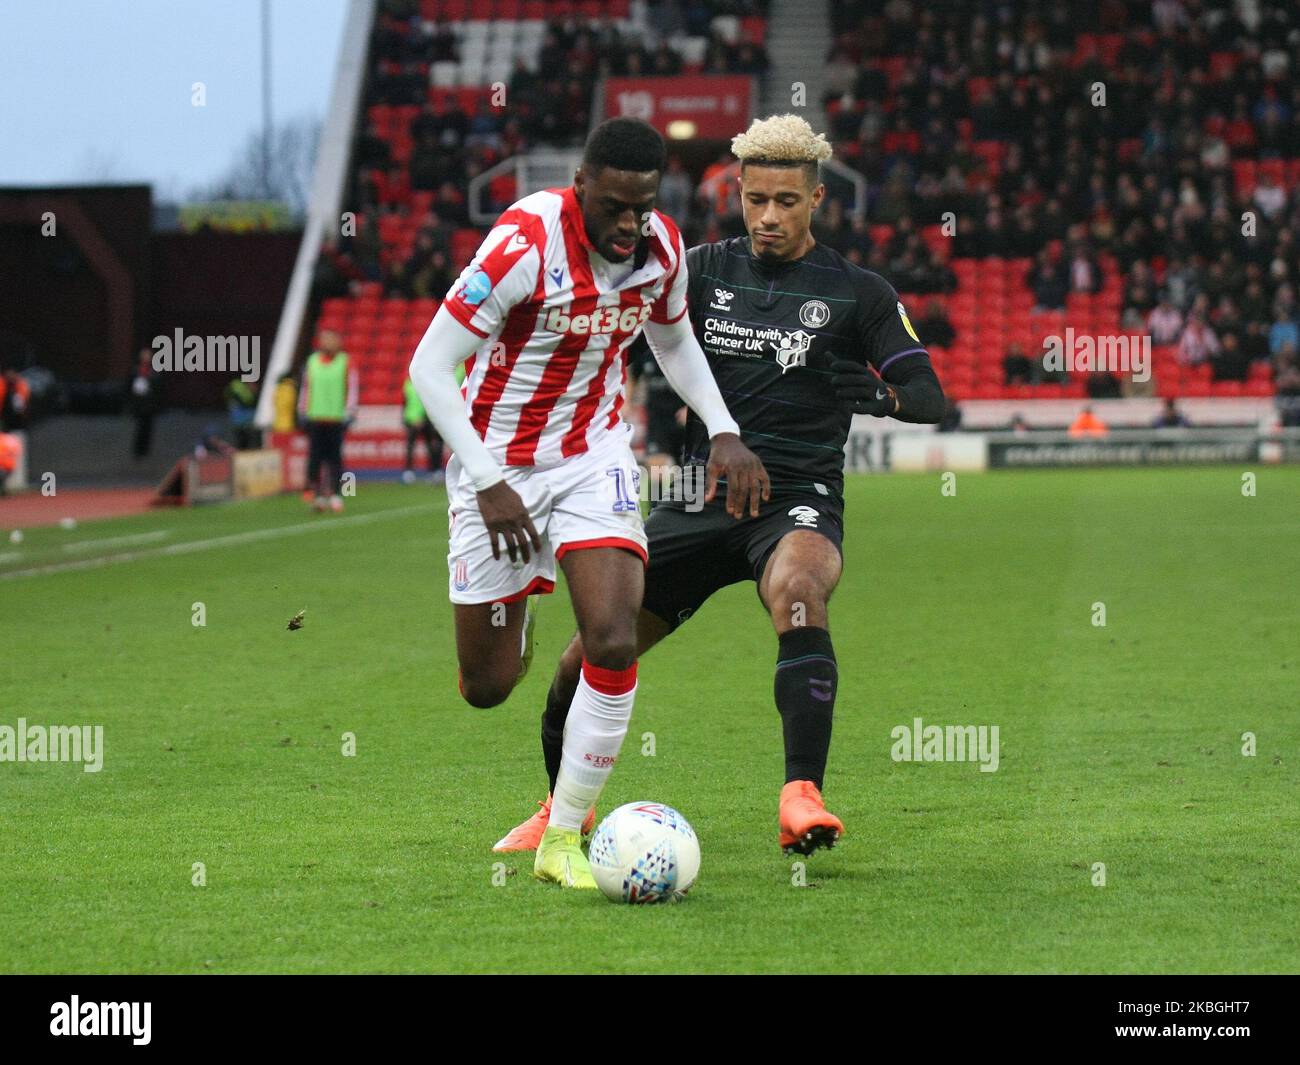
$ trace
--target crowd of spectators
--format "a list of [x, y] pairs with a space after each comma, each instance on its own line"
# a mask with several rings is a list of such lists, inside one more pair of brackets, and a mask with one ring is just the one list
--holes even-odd
[[[676, 76], [684, 72], [684, 55], [667, 42], [686, 36], [708, 40], [701, 61], [691, 67], [701, 73], [764, 74], [769, 60], [761, 43], [728, 39], [711, 26], [718, 15], [740, 17], [764, 13], [766, 0], [667, 0], [647, 6], [651, 42], [621, 30], [614, 19], [565, 18], [548, 22], [535, 64], [518, 57], [505, 89], [505, 106], [496, 106], [486, 85], [472, 108], [463, 108], [456, 94], [431, 92], [430, 71], [434, 63], [458, 61], [462, 44], [453, 25], [424, 20], [417, 0], [381, 0], [372, 49], [372, 64], [363, 113], [375, 106], [418, 108], [408, 125], [409, 152], [394, 152], [394, 139], [369, 120], [355, 142], [352, 196], [359, 221], [356, 231], [326, 244], [318, 266], [315, 291], [319, 298], [344, 295], [355, 281], [381, 282], [385, 296], [441, 297], [460, 269], [451, 256], [451, 234], [470, 223], [466, 193], [471, 180], [498, 162], [536, 147], [580, 146], [588, 131], [594, 87], [603, 76]], [[379, 218], [415, 209], [419, 227], [409, 255], [397, 263], [385, 257]], [[661, 206], [676, 217], [686, 217], [695, 185], [677, 159], [662, 183]], [[385, 188], [400, 187], [425, 195], [414, 208], [385, 196]], [[488, 203], [489, 209], [504, 209], [509, 199]]]
[[[1186, 366], [1211, 365], [1215, 379], [1245, 380], [1254, 362], [1268, 360], [1279, 385], [1300, 375], [1297, 235], [1300, 216], [1300, 7], [1271, 0], [1104, 0], [1088, 5], [1052, 0], [993, 5], [977, 0], [925, 5], [913, 0], [851, 0], [831, 7], [835, 43], [827, 59], [824, 104], [837, 158], [862, 173], [868, 188], [866, 216], [856, 217], [831, 195], [815, 223], [818, 238], [912, 294], [951, 294], [958, 283], [946, 260], [995, 256], [1030, 261], [1024, 280], [1038, 311], [1061, 311], [1075, 294], [1101, 292], [1109, 276], [1122, 286], [1122, 329], [1146, 331]], [[482, 171], [537, 144], [577, 146], [588, 128], [593, 88], [602, 75], [681, 73], [684, 56], [667, 42], [683, 34], [710, 39], [700, 70], [762, 74], [768, 63], [762, 46], [726, 39], [712, 28], [715, 15], [763, 13], [762, 3], [648, 3], [649, 33], [631, 40], [612, 19], [569, 18], [548, 23], [536, 64], [519, 59], [507, 85], [508, 107], [430, 91], [430, 65], [457, 60], [461, 44], [454, 27], [424, 21], [415, 0], [381, 0], [366, 105], [415, 108], [398, 154], [391, 133], [370, 125], [358, 136], [352, 194], [358, 229], [327, 245], [317, 274], [320, 295], [341, 294], [356, 280], [379, 281], [387, 296], [438, 296], [457, 273], [451, 237], [469, 221], [466, 187]], [[692, 174], [673, 158], [661, 189], [661, 204], [697, 240], [741, 231], [734, 197], [701, 204]], [[394, 262], [381, 230], [382, 216], [410, 210], [414, 201], [417, 233]], [[1009, 380], [1045, 379], [1027, 352], [1005, 352]], [[383, 192], [398, 183], [421, 195], [396, 203]], [[945, 241], [925, 239], [941, 223]], [[704, 172], [726, 170], [729, 155]]]
[[[869, 183], [868, 222], [916, 228], [955, 214], [952, 256], [1034, 258], [1027, 280], [1039, 310], [1060, 310], [1071, 292], [1098, 292], [1103, 284], [1100, 257], [1111, 259], [1123, 278], [1123, 325], [1149, 331], [1155, 343], [1176, 346], [1183, 365], [1210, 362], [1216, 379], [1245, 379], [1252, 360], [1272, 360], [1278, 378], [1296, 373], [1300, 201], [1300, 6], [1269, 0], [1165, 0], [1086, 4], [1041, 0], [1001, 5], [961, 0], [932, 5], [906, 0], [858, 1], [833, 7], [836, 37], [828, 60], [825, 103], [838, 158], [861, 171]], [[907, 291], [908, 281], [892, 277], [904, 264], [862, 244], [860, 253]]]

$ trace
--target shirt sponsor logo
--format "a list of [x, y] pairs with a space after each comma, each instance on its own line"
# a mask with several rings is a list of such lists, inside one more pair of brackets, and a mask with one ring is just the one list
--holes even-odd
[[702, 345], [718, 354], [725, 354], [757, 359], [763, 359], [770, 350], [772, 345], [779, 347], [783, 332], [777, 327], [756, 328], [728, 319], [710, 317], [705, 318]]
[[651, 312], [651, 305], [644, 304], [639, 307], [621, 308], [617, 306], [598, 308], [591, 315], [575, 315], [570, 317], [565, 306], [554, 306], [548, 309], [541, 322], [542, 329], [554, 333], [564, 333], [582, 335], [598, 335], [619, 332], [632, 334], [644, 324]]
[[461, 298], [462, 302], [468, 305], [479, 305], [491, 293], [493, 285], [490, 278], [486, 272], [479, 270], [466, 281], [462, 289]]
[[783, 374], [792, 368], [805, 367], [808, 353], [813, 337], [803, 330], [783, 334], [776, 343], [776, 362], [782, 369]]
[[799, 317], [802, 324], [810, 328], [819, 328], [825, 325], [831, 316], [828, 306], [824, 302], [815, 299], [804, 302], [799, 312]]
[[734, 293], [725, 289], [715, 288], [713, 299], [709, 306], [711, 310], [721, 311], [725, 312], [731, 309], [730, 304], [734, 297]]

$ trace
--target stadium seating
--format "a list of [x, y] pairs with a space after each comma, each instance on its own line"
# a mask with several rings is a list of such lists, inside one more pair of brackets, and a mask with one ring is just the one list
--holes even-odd
[[[436, 299], [384, 299], [389, 271], [410, 261], [438, 205], [434, 192], [412, 181], [409, 168], [416, 145], [410, 128], [426, 103], [469, 117], [492, 111], [492, 82], [509, 82], [518, 64], [536, 72], [557, 20], [639, 31], [644, 5], [557, 0], [418, 0], [418, 18], [399, 19], [382, 6], [375, 33], [374, 75], [362, 121], [386, 147], [388, 165], [368, 165], [358, 177], [359, 229], [373, 219], [379, 236], [376, 262], [351, 281], [350, 295], [323, 299], [315, 329], [336, 328], [363, 369], [363, 402], [397, 403], [406, 360], [437, 305]], [[1042, 351], [1043, 339], [1073, 329], [1076, 335], [1124, 336], [1127, 284], [1114, 239], [1093, 241], [1099, 279], [1094, 291], [1069, 292], [1060, 310], [1039, 310], [1029, 278], [1034, 258], [992, 251], [956, 256], [954, 238], [922, 211], [914, 227], [925, 256], [955, 283], [900, 295], [914, 308], [938, 299], [956, 333], [953, 344], [932, 351], [947, 391], [955, 399], [1081, 398], [1089, 393], [1087, 374], [1035, 385], [1006, 384], [1002, 360], [1013, 343], [1032, 359]], [[928, 139], [915, 107], [918, 89], [931, 75], [913, 34], [896, 30], [862, 49], [863, 27], [879, 32], [878, 5], [848, 2], [832, 9], [838, 45], [852, 55], [863, 77], [877, 72], [887, 89], [879, 101], [885, 119], [874, 143], [855, 129], [869, 112], [870, 94], [838, 93], [825, 100], [828, 123], [855, 135], [836, 138], [837, 157], [863, 170], [872, 188], [867, 231], [874, 250], [889, 247], [906, 238], [894, 223], [873, 219], [877, 193], [897, 167], [910, 183], [923, 167]], [[1021, 200], [1017, 138], [999, 125], [998, 113], [1014, 90], [1032, 91], [1043, 79], [1018, 68], [1008, 80], [1009, 60], [999, 56], [992, 66], [968, 73], [962, 84], [964, 105], [944, 120], [970, 197], [1006, 196], [1008, 219]], [[1210, 108], [1199, 123], [1205, 137], [1224, 136], [1234, 148], [1225, 181], [1238, 203], [1251, 203], [1258, 189], [1277, 185], [1293, 209], [1300, 184], [1300, 158], [1257, 151], [1252, 124]], [[1210, 365], [1184, 366], [1172, 344], [1154, 349], [1154, 394], [1161, 396], [1271, 396], [1274, 370], [1268, 359], [1255, 359], [1238, 380], [1216, 380]], [[1158, 47], [1159, 33], [1149, 26], [1131, 25], [1122, 32], [1091, 27], [1071, 35], [1063, 76], [1085, 79], [1108, 73], [1120, 86], [1133, 54]], [[713, 42], [765, 42], [767, 34], [763, 15], [718, 9], [709, 26]], [[1123, 129], [1106, 150], [1114, 167], [1140, 177], [1149, 167], [1149, 131]], [[546, 134], [510, 133], [463, 154], [469, 172], [482, 171], [513, 151], [546, 141]], [[473, 253], [483, 233], [473, 226], [442, 220], [439, 239], [453, 277]], [[1202, 56], [1206, 77], [1226, 84], [1256, 59], [1221, 41]], [[1095, 220], [1077, 211], [1068, 217], [1069, 234], [1042, 242], [1056, 262]], [[683, 71], [699, 69], [709, 38], [676, 39]], [[511, 173], [488, 183], [490, 204], [503, 207], [519, 195]], [[422, 54], [431, 24], [451, 34], [434, 59]], [[956, 0], [944, 18], [975, 20], [979, 5]], [[385, 94], [384, 85], [406, 76], [420, 90], [412, 96]], [[1166, 255], [1148, 257], [1156, 278], [1163, 281], [1169, 265]], [[1022, 199], [1035, 211], [1052, 188]], [[909, 101], [913, 120], [895, 123]], [[889, 262], [869, 265], [893, 279]]]
[[[359, 232], [374, 218], [379, 244], [376, 260], [379, 275], [410, 260], [431, 210], [437, 211], [434, 192], [413, 187], [408, 169], [416, 145], [410, 129], [426, 102], [469, 117], [491, 107], [495, 83], [509, 83], [518, 62], [537, 72], [548, 31], [557, 21], [612, 28], [632, 38], [645, 36], [630, 0], [419, 0], [418, 19], [400, 18], [383, 4], [374, 31], [374, 71], [361, 124], [385, 144], [390, 165], [366, 167], [357, 185], [369, 185], [375, 199], [355, 217]], [[353, 279], [350, 295], [322, 299], [312, 339], [325, 329], [337, 330], [361, 369], [361, 399], [364, 404], [398, 403], [408, 358], [440, 302], [429, 299], [384, 299], [384, 281]], [[762, 44], [766, 37], [766, 19], [762, 15], [719, 12], [710, 20], [710, 31], [722, 42]], [[471, 258], [484, 233], [474, 226], [459, 226], [443, 232], [454, 274]], [[382, 98], [384, 81], [413, 73], [423, 87], [419, 98], [393, 102]], [[709, 38], [674, 38], [684, 72], [700, 71]], [[455, 58], [416, 58], [433, 27], [452, 33]], [[505, 206], [519, 197], [513, 175], [507, 173], [490, 181], [487, 194], [493, 205]], [[472, 160], [483, 168], [500, 160], [495, 148], [478, 147]]]

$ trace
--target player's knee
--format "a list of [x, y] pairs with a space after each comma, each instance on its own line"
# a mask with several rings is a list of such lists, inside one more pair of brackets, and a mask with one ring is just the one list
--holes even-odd
[[504, 682], [503, 678], [490, 677], [468, 676], [462, 673], [459, 683], [460, 692], [465, 701], [475, 708], [492, 708], [504, 702], [513, 688], [513, 684]]
[[826, 593], [820, 582], [814, 577], [807, 574], [795, 573], [776, 582], [770, 592], [771, 610], [774, 620], [791, 619], [793, 624], [808, 624], [810, 619], [824, 617], [826, 610]]
[[593, 665], [612, 670], [628, 669], [636, 661], [636, 643], [634, 630], [625, 626], [608, 624], [591, 627], [593, 631], [582, 633], [581, 649], [585, 659]]

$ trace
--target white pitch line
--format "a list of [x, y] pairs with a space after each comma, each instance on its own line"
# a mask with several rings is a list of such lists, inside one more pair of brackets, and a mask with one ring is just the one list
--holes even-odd
[[18, 560], [23, 557], [23, 552], [19, 551], [15, 551], [13, 552], [0, 553], [0, 564]]
[[152, 542], [170, 536], [173, 530], [158, 530], [155, 531], [118, 537], [80, 541], [62, 546], [63, 551], [69, 553], [77, 553], [98, 548], [123, 546], [128, 544]]
[[425, 504], [339, 518], [331, 518], [322, 516], [321, 520], [178, 543], [109, 555], [98, 558], [74, 560], [0, 573], [0, 580], [6, 580], [96, 568], [153, 557], [172, 556], [285, 537], [300, 533], [338, 528], [344, 525], [359, 525], [390, 518], [441, 509], [437, 504]]

